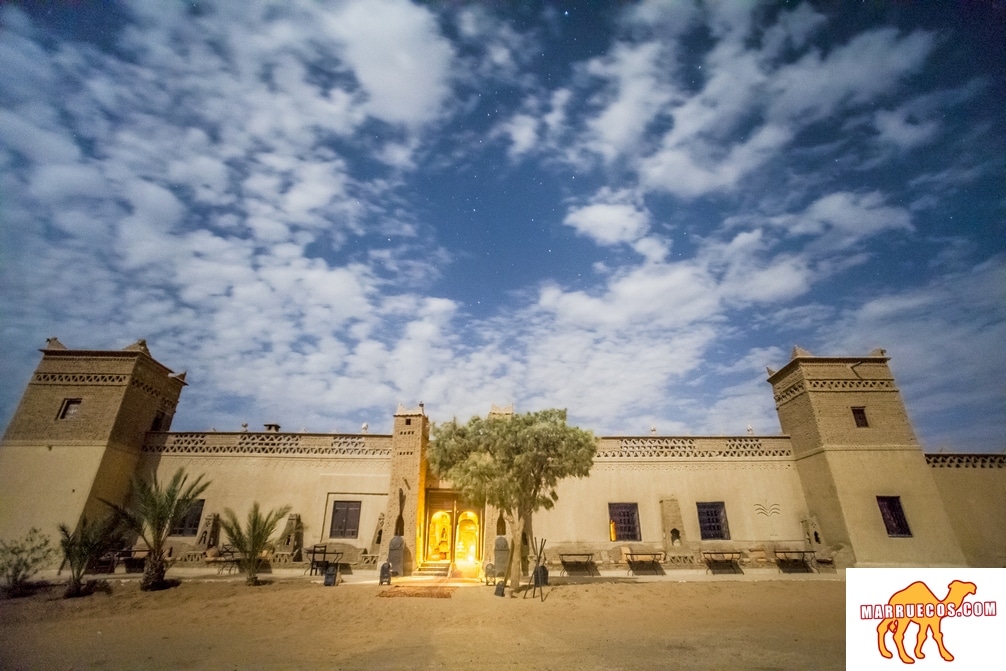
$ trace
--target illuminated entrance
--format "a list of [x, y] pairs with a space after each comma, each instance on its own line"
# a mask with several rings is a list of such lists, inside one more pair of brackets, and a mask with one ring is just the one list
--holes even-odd
[[478, 565], [482, 555], [481, 510], [469, 505], [455, 492], [436, 490], [427, 490], [427, 517], [425, 525], [423, 559], [425, 563], [437, 562]]

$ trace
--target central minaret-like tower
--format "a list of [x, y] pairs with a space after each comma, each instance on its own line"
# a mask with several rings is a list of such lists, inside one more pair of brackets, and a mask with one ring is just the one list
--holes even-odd
[[429, 423], [424, 411], [424, 407], [421, 402], [417, 409], [408, 409], [400, 405], [394, 417], [391, 470], [387, 504], [382, 535], [382, 557], [390, 561], [388, 554], [394, 543], [404, 542], [401, 568], [392, 560], [393, 567], [404, 575], [410, 575], [416, 567], [422, 542], [422, 529], [421, 524], [425, 517], [426, 463], [426, 453], [429, 437]]

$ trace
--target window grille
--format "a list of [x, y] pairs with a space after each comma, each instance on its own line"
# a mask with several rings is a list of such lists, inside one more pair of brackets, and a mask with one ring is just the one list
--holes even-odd
[[730, 538], [725, 509], [725, 504], [721, 502], [697, 502], [697, 508], [701, 538], [703, 540], [729, 540]]
[[877, 500], [888, 536], [893, 537], [912, 537], [911, 531], [901, 505], [900, 497], [896, 496], [877, 496]]
[[634, 503], [609, 503], [609, 523], [612, 541], [637, 541], [641, 539], [640, 535], [638, 515], [638, 505]]
[[361, 501], [334, 501], [333, 505], [332, 518], [329, 537], [333, 538], [357, 538], [358, 535], [361, 506]]

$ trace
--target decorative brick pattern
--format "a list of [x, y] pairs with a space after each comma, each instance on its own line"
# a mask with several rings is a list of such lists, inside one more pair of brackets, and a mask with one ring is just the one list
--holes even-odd
[[391, 454], [391, 448], [369, 445], [365, 437], [358, 435], [344, 435], [322, 436], [300, 434], [276, 433], [150, 433], [143, 446], [143, 452], [167, 454], [244, 455], [252, 454], [299, 455], [309, 456], [314, 455], [388, 458]]
[[157, 388], [138, 379], [133, 378], [130, 383], [132, 387], [138, 389], [155, 398], [160, 398], [162, 394]]
[[781, 404], [806, 391], [806, 386], [802, 380], [783, 389], [774, 395], [777, 405]]
[[82, 385], [126, 385], [129, 375], [105, 374], [81, 374], [59, 373], [37, 373], [33, 376], [32, 383], [37, 384]]
[[733, 437], [719, 438], [662, 437], [626, 437], [610, 440], [601, 440], [596, 456], [599, 459], [700, 459], [719, 458], [742, 459], [774, 457], [793, 458], [788, 438]]
[[841, 379], [826, 379], [822, 380], [814, 379], [806, 381], [810, 389], [817, 391], [890, 391], [897, 390], [892, 380], [877, 379], [863, 379], [859, 380]]
[[927, 464], [931, 467], [936, 468], [1006, 468], [1006, 455], [1002, 454], [925, 454]]
[[834, 391], [838, 392], [855, 391], [898, 391], [892, 380], [880, 379], [810, 379], [808, 380], [800, 380], [793, 384], [785, 387], [774, 395], [777, 406], [808, 390], [815, 391]]

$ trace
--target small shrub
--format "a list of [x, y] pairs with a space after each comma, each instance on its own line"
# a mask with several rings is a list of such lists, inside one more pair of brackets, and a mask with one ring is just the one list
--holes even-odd
[[23, 596], [31, 593], [30, 579], [38, 573], [51, 559], [56, 549], [50, 546], [50, 539], [37, 528], [32, 528], [22, 539], [11, 541], [0, 541], [0, 580], [2, 580], [2, 588], [9, 597]]
[[243, 527], [233, 511], [229, 508], [225, 509], [221, 525], [228, 537], [229, 541], [241, 554], [241, 567], [247, 574], [247, 585], [252, 586], [260, 584], [257, 578], [257, 574], [264, 560], [262, 555], [272, 544], [270, 539], [280, 520], [288, 514], [291, 508], [287, 506], [270, 511], [263, 516], [257, 500], [247, 514], [247, 524]]
[[59, 525], [61, 537], [60, 544], [65, 562], [70, 567], [70, 577], [64, 597], [69, 598], [83, 596], [93, 593], [92, 585], [95, 581], [85, 584], [84, 576], [90, 565], [117, 544], [117, 520], [112, 516], [97, 524], [89, 523], [85, 517], [74, 531], [64, 524]]

